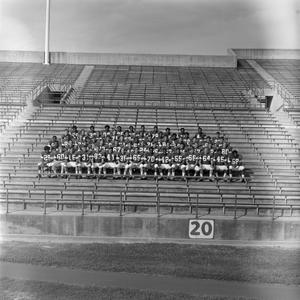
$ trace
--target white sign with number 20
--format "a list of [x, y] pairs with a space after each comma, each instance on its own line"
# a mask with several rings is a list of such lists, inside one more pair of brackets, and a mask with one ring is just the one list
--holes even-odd
[[196, 219], [192, 220], [189, 220], [189, 238], [209, 239], [213, 239], [214, 237], [214, 220], [209, 220]]

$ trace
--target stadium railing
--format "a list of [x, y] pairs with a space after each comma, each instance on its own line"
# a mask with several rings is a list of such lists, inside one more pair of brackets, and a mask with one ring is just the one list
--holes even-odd
[[[53, 213], [53, 206], [56, 211], [68, 209], [72, 211], [80, 209], [81, 215], [85, 214], [87, 207], [89, 212], [93, 212], [93, 207], [97, 207], [98, 212], [104, 207], [111, 207], [119, 211], [120, 217], [126, 213], [126, 209], [132, 208], [135, 213], [139, 207], [149, 208], [154, 207], [158, 217], [161, 216], [161, 210], [167, 208], [169, 213], [173, 213], [174, 209], [183, 208], [188, 209], [191, 215], [196, 214], [197, 217], [200, 209], [206, 209], [208, 214], [214, 209], [222, 209], [224, 216], [227, 211], [233, 212], [234, 219], [237, 217], [237, 210], [241, 216], [246, 216], [249, 210], [254, 210], [258, 216], [261, 210], [267, 210], [271, 211], [273, 217], [275, 217], [275, 211], [281, 211], [279, 216], [283, 216], [286, 210], [292, 216], [295, 210], [299, 211], [300, 207], [299, 200], [289, 202], [289, 196], [282, 201], [275, 195], [269, 196], [268, 202], [266, 199], [267, 195], [264, 196], [264, 201], [259, 201], [255, 195], [242, 201], [239, 194], [220, 195], [219, 202], [213, 201], [207, 201], [210, 197], [205, 193], [187, 194], [163, 193], [157, 187], [154, 192], [129, 192], [125, 190], [116, 192], [94, 191], [81, 191], [81, 193], [74, 191], [39, 190], [10, 191], [7, 189], [1, 193], [1, 203], [6, 205], [5, 212], [10, 214], [10, 206], [13, 205], [13, 213], [17, 210], [15, 205], [21, 205], [24, 211], [28, 206], [33, 204], [35, 207], [35, 211], [41, 210], [45, 215], [50, 208]], [[240, 211], [244, 211], [242, 215]]]

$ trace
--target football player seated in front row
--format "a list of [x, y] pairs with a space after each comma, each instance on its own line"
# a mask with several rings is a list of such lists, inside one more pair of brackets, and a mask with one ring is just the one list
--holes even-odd
[[241, 180], [243, 183], [245, 180], [245, 176], [244, 172], [245, 168], [243, 165], [242, 161], [242, 157], [238, 152], [237, 150], [233, 150], [231, 155], [229, 157], [229, 176], [231, 181], [233, 177], [233, 173], [237, 173], [240, 174]]

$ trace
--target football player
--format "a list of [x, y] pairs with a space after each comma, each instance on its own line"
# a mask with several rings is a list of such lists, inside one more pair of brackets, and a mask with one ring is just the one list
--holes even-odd
[[[80, 164], [80, 156], [81, 152], [76, 144], [75, 146], [74, 144], [73, 148], [69, 148], [68, 155], [68, 161], [66, 165], [67, 170], [69, 168], [75, 169], [76, 179], [78, 175], [79, 177], [79, 168], [78, 168]], [[69, 175], [70, 177], [70, 174]]]
[[141, 161], [140, 166], [142, 177], [142, 179], [145, 179], [147, 175], [148, 164], [147, 161], [147, 154], [149, 150], [145, 143], [146, 142], [142, 139], [139, 144], [139, 149], [138, 151], [141, 156]]
[[129, 174], [132, 178], [133, 176], [133, 170], [135, 169], [139, 169], [141, 177], [145, 176], [144, 175], [143, 170], [144, 172], [143, 166], [142, 168], [142, 163], [141, 154], [139, 153], [139, 149], [136, 147], [134, 147], [134, 151], [131, 157], [131, 162], [129, 168]]
[[92, 164], [91, 159], [91, 151], [86, 147], [82, 147], [81, 150], [80, 163], [78, 167], [79, 173], [79, 174], [82, 178], [82, 169], [85, 168], [87, 169], [87, 178], [89, 178], [91, 174], [91, 168]]
[[92, 125], [91, 125], [88, 132], [87, 131], [87, 136], [91, 139], [93, 139], [97, 134], [95, 130], [95, 127]]
[[57, 149], [56, 158], [54, 163], [52, 167], [53, 172], [56, 178], [58, 171], [59, 168], [60, 170], [60, 175], [63, 176], [65, 171], [65, 166], [66, 154], [65, 156], [66, 148], [61, 146]]
[[109, 125], [105, 125], [104, 130], [102, 133], [102, 136], [105, 138], [111, 135], [110, 128], [110, 126]]
[[219, 178], [219, 174], [220, 172], [223, 173], [223, 178], [225, 182], [226, 180], [228, 168], [228, 157], [227, 155], [222, 153], [222, 148], [218, 149], [214, 156], [214, 166], [216, 178], [217, 179]]
[[121, 126], [117, 126], [116, 130], [116, 134], [118, 137], [123, 136], [122, 126], [121, 128]]
[[240, 180], [243, 182], [245, 182], [245, 178], [244, 171], [245, 168], [242, 163], [242, 158], [240, 154], [239, 154], [237, 150], [233, 150], [232, 153], [229, 158], [229, 170], [230, 182], [232, 179], [232, 171], [239, 172], [241, 177]]
[[165, 169], [167, 172], [167, 177], [170, 178], [171, 172], [171, 157], [168, 153], [166, 148], [163, 148], [163, 152], [160, 154], [159, 159], [160, 164], [159, 162], [158, 168], [160, 172], [160, 178], [162, 178], [164, 174], [163, 173]]
[[[196, 153], [194, 148], [190, 148], [189, 152], [186, 157], [186, 161], [187, 165], [186, 168], [186, 172], [189, 172], [194, 171], [194, 177], [196, 177], [200, 171], [200, 167], [198, 161], [198, 157]], [[190, 173], [189, 175], [191, 175]]]
[[181, 139], [185, 138], [186, 134], [185, 128], [183, 127], [181, 128], [180, 129], [180, 130], [178, 134], [178, 138], [183, 138]]
[[116, 171], [117, 167], [116, 162], [115, 155], [111, 146], [106, 152], [105, 159], [105, 163], [103, 169], [103, 173], [105, 177], [107, 174], [107, 169], [112, 169], [113, 171], [113, 176], [116, 177]]
[[164, 135], [167, 139], [168, 140], [169, 140], [171, 136], [171, 132], [170, 128], [167, 127], [165, 130]]
[[214, 145], [215, 144], [217, 146], [218, 146], [223, 143], [223, 142], [225, 139], [225, 137], [221, 135], [221, 134], [220, 132], [216, 132], [216, 136], [214, 137], [212, 141]]
[[140, 127], [140, 131], [138, 132], [140, 137], [142, 137], [146, 135], [145, 125], [141, 125]]
[[118, 177], [120, 178], [122, 176], [121, 171], [121, 169], [124, 169], [123, 176], [125, 177], [127, 174], [129, 167], [128, 159], [126, 154], [126, 150], [125, 148], [121, 148], [119, 152], [117, 152], [116, 160], [117, 176]]
[[185, 160], [184, 153], [179, 150], [181, 149], [177, 148], [176, 149], [174, 154], [172, 154], [171, 167], [171, 176], [172, 178], [175, 177], [175, 172], [178, 170], [182, 171], [181, 172], [182, 177], [186, 176], [185, 175], [186, 166], [184, 160]]
[[41, 154], [41, 160], [38, 164], [38, 178], [41, 178], [42, 174], [43, 176], [45, 172], [49, 172], [49, 167], [48, 165], [51, 161], [50, 153], [51, 153], [50, 149], [52, 149], [48, 145], [44, 147], [44, 149]]
[[57, 149], [58, 149], [59, 145], [59, 140], [58, 142], [57, 136], [53, 136], [50, 140], [48, 144], [48, 145], [50, 148], [50, 150]]
[[209, 178], [211, 182], [213, 179], [213, 160], [210, 154], [209, 148], [207, 147], [205, 148], [204, 149], [202, 156], [201, 154], [201, 159], [200, 176], [200, 180], [204, 179], [203, 178], [203, 172], [205, 171], [209, 171]]
[[100, 176], [102, 172], [105, 162], [104, 157], [105, 159], [105, 153], [104, 149], [101, 149], [100, 151], [99, 147], [95, 147], [93, 154], [92, 161], [92, 163], [91, 168], [94, 176], [96, 176], [96, 170], [98, 167], [98, 175]]
[[128, 129], [129, 133], [129, 134], [133, 139], [135, 136], [135, 130], [133, 126], [131, 124]]
[[195, 138], [198, 139], [204, 139], [205, 138], [205, 134], [203, 132], [202, 128], [199, 126], [198, 125], [197, 132], [195, 135]]
[[153, 170], [154, 172], [154, 177], [157, 177], [158, 167], [157, 156], [158, 156], [154, 151], [153, 147], [149, 147], [149, 150], [146, 152], [147, 168], [146, 174], [149, 175], [148, 172], [149, 170]]
[[72, 137], [72, 139], [76, 139], [78, 135], [78, 130], [76, 125], [73, 125], [70, 130], [70, 133]]

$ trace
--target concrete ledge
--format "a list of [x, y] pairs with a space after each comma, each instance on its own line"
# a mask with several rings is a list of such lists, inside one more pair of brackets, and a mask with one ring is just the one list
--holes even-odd
[[[101, 64], [112, 65], [134, 65], [157, 66], [179, 66], [202, 67], [226, 67], [235, 68], [237, 65], [235, 55], [232, 54], [228, 55], [186, 55], [143, 54], [100, 53], [50, 52], [50, 59], [51, 63], [64, 64], [72, 64], [95, 65]], [[25, 51], [8, 51], [0, 50], [0, 61], [5, 62], [26, 62], [43, 63], [43, 52]]]
[[228, 49], [228, 52], [236, 55], [237, 59], [300, 59], [300, 49]]
[[[107, 215], [96, 215], [82, 216], [66, 214], [54, 215], [24, 214], [4, 214], [0, 216], [0, 229], [2, 235], [9, 234], [18, 234], [49, 235], [73, 237], [79, 236], [86, 237], [108, 237], [152, 239], [184, 239], [189, 240], [188, 228], [189, 218], [186, 216], [163, 216], [159, 218], [154, 216], [140, 215], [130, 215], [121, 217], [113, 214]], [[207, 216], [202, 219], [215, 219], [215, 231], [214, 240], [218, 240], [271, 241], [300, 241], [300, 219], [282, 220], [278, 219], [274, 221], [264, 218], [254, 218], [233, 220], [232, 218], [224, 218]]]
[[107, 244], [138, 244], [153, 243], [168, 244], [201, 245], [231, 246], [238, 247], [277, 247], [289, 249], [296, 248], [300, 248], [300, 241], [279, 241], [237, 240], [218, 240], [214, 239], [212, 240], [202, 239], [200, 240], [190, 239], [156, 238], [124, 237], [112, 237], [90, 236], [70, 236], [52, 235], [8, 234], [0, 234], [0, 243], [13, 242], [45, 243], [78, 244], [90, 244], [94, 243]]

